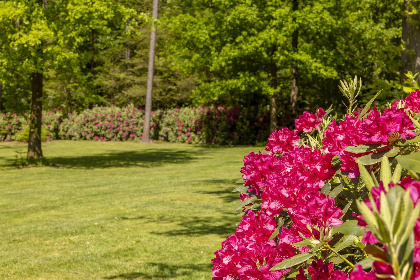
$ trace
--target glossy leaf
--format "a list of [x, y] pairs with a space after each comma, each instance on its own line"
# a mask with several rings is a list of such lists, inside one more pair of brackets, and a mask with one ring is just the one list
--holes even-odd
[[373, 181], [372, 177], [371, 177], [366, 169], [363, 164], [359, 161], [358, 160], [358, 164], [360, 175], [366, 186], [369, 191], [375, 186], [375, 183]]
[[391, 178], [392, 176], [390, 164], [387, 156], [384, 156], [382, 159], [381, 165], [380, 176], [380, 180], [381, 180], [386, 191], [390, 190], [388, 186], [391, 181]]
[[361, 236], [365, 234], [365, 230], [357, 226], [357, 220], [348, 220], [341, 225], [336, 227], [334, 227], [334, 232], [338, 232], [346, 235]]
[[292, 257], [288, 259], [286, 259], [274, 266], [270, 269], [271, 271], [275, 270], [279, 270], [289, 268], [296, 265], [300, 264], [306, 261], [310, 258], [314, 256], [313, 253], [307, 252], [305, 253], [299, 254]]
[[420, 152], [417, 152], [406, 155], [403, 155], [399, 156], [396, 158], [399, 164], [401, 164], [402, 167], [408, 170], [411, 170], [417, 173], [420, 173]]

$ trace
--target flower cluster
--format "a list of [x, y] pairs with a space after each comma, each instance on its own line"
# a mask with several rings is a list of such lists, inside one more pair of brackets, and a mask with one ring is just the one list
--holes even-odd
[[306, 133], [310, 133], [315, 130], [320, 130], [321, 128], [321, 124], [322, 120], [326, 113], [325, 112], [322, 108], [318, 108], [315, 114], [306, 111], [295, 120], [295, 127], [298, 132], [302, 131]]
[[[359, 174], [356, 158], [366, 154], [354, 154], [345, 150], [346, 147], [352, 146], [374, 144], [388, 146], [384, 149], [388, 149], [392, 146], [393, 136], [399, 137], [406, 139], [418, 135], [414, 131], [415, 127], [409, 116], [404, 108], [397, 108], [397, 103], [393, 103], [391, 107], [385, 109], [381, 112], [375, 108], [369, 111], [360, 119], [360, 111], [356, 112], [352, 115], [346, 115], [344, 119], [337, 124], [334, 119], [324, 133], [323, 146], [324, 152], [340, 157], [340, 159], [343, 163], [340, 171], [349, 172], [349, 178], [356, 178]], [[413, 101], [414, 97], [418, 95], [416, 91], [406, 99], [409, 99], [410, 109], [417, 110], [416, 106], [419, 105]]]
[[0, 115], [0, 140], [6, 142], [8, 142], [13, 141], [17, 139], [16, 136], [22, 131], [24, 126], [26, 122], [22, 115], [18, 115], [13, 113], [6, 113]]
[[[198, 144], [254, 144], [269, 136], [267, 123], [268, 115], [265, 108], [255, 107], [240, 110], [236, 107], [214, 106], [205, 106], [198, 108], [177, 108], [152, 112], [150, 133], [153, 140]], [[133, 106], [128, 106], [123, 108], [113, 107], [95, 107], [78, 113], [72, 112], [65, 116], [63, 110], [57, 109], [43, 113], [43, 129], [47, 132], [46, 139], [113, 141], [137, 141], [142, 138], [144, 115], [144, 110]], [[25, 130], [29, 118], [28, 114], [19, 115], [9, 114], [0, 115], [0, 136], [2, 141], [10, 141], [19, 140], [18, 134]]]
[[275, 241], [269, 238], [276, 229], [277, 224], [273, 217], [262, 213], [256, 214], [252, 211], [250, 211], [244, 216], [235, 233], [229, 237], [222, 244], [222, 249], [216, 252], [216, 258], [212, 260], [213, 266], [213, 275], [215, 280], [232, 279], [279, 279], [283, 275], [289, 271], [288, 269], [275, 271], [270, 271], [270, 268], [275, 264], [285, 259], [295, 255], [293, 248], [285, 243], [277, 245]]
[[[60, 139], [73, 140], [86, 140], [109, 141], [114, 140], [124, 141], [137, 140], [141, 138], [144, 115], [144, 110], [130, 106], [123, 108], [113, 106], [111, 107], [94, 107], [93, 109], [85, 110], [79, 114], [73, 113], [68, 115], [59, 125], [59, 135]], [[153, 124], [156, 120], [156, 114], [152, 113], [152, 128]]]
[[[345, 191], [357, 197], [363, 192], [350, 181], [360, 175], [356, 160], [362, 156], [389, 151], [397, 144], [412, 139], [417, 135], [416, 128], [411, 118], [420, 110], [420, 91], [414, 91], [405, 99], [391, 104], [382, 111], [375, 108], [360, 109], [345, 116], [339, 121], [333, 120], [323, 109], [318, 109], [315, 113], [305, 112], [295, 120], [295, 130], [284, 128], [275, 131], [269, 136], [266, 148], [267, 153], [255, 153], [251, 151], [244, 159], [244, 165], [241, 171], [245, 187], [238, 188], [242, 202], [244, 216], [235, 233], [222, 243], [222, 248], [216, 252], [213, 261], [213, 279], [219, 280], [236, 279], [282, 279], [283, 275], [288, 275], [290, 266], [282, 266], [277, 270], [272, 268], [285, 259], [292, 258], [298, 254], [308, 254], [312, 250], [321, 250], [316, 244], [321, 244], [326, 251], [335, 252], [330, 248], [339, 241], [333, 238], [337, 228], [352, 215], [343, 215], [348, 209], [346, 198], [340, 194], [345, 183], [351, 186]], [[293, 262], [296, 273], [296, 279], [341, 279], [345, 280], [378, 279], [376, 273], [389, 273], [389, 267], [375, 261], [371, 272], [365, 272], [361, 266], [351, 264], [352, 271], [347, 273], [339, 269], [334, 269], [334, 263], [319, 259], [313, 261], [311, 266], [301, 262]], [[413, 202], [417, 203], [420, 197], [420, 182], [405, 177], [400, 184], [405, 189], [409, 188]], [[414, 252], [414, 270], [412, 278], [420, 275], [420, 247], [417, 244]], [[378, 149], [355, 153], [349, 146], [373, 145]], [[420, 245], [420, 218], [415, 227], [416, 243]], [[368, 231], [362, 241], [377, 242]], [[374, 187], [371, 193], [378, 202], [380, 192]], [[361, 216], [358, 216], [359, 225], [366, 227]], [[356, 245], [353, 250], [361, 250]], [[377, 164], [370, 168], [379, 168]], [[367, 254], [361, 253], [361, 258]]]
[[[245, 185], [248, 189], [246, 193], [241, 195], [242, 200], [249, 199], [255, 196], [262, 200], [258, 217], [264, 217], [264, 223], [259, 225], [259, 229], [266, 229], [267, 234], [246, 222], [252, 217], [256, 216], [253, 211], [248, 210], [235, 234], [222, 244], [222, 249], [216, 252], [216, 257], [213, 261], [213, 273], [214, 279], [278, 279], [289, 270], [270, 271], [271, 274], [267, 274], [272, 266], [283, 259], [272, 256], [281, 256], [289, 258], [295, 254], [296, 248], [292, 244], [302, 240], [301, 234], [305, 236], [317, 239], [324, 238], [333, 227], [341, 224], [342, 210], [336, 206], [335, 199], [319, 192], [324, 185], [326, 180], [330, 179], [336, 173], [331, 163], [332, 155], [324, 154], [319, 150], [300, 145], [298, 132], [284, 128], [270, 135], [266, 149], [270, 153], [257, 153], [251, 152], [244, 160], [244, 166], [241, 170]], [[276, 229], [275, 218], [281, 213], [289, 217], [293, 225], [289, 227], [282, 227], [281, 233], [274, 239], [268, 240], [269, 235]], [[232, 244], [231, 240], [235, 240], [237, 259], [232, 256]], [[246, 263], [247, 270], [242, 269], [242, 259], [252, 260]], [[247, 232], [247, 238], [242, 237], [243, 232]], [[308, 248], [298, 248], [302, 252]], [[255, 256], [264, 257], [263, 261]], [[311, 230], [307, 229], [309, 224]], [[253, 278], [248, 278], [251, 274]], [[253, 241], [250, 245], [249, 240]], [[267, 246], [271, 246], [270, 250]]]

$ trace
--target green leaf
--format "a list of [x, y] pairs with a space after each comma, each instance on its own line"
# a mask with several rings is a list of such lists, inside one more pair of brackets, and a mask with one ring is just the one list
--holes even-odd
[[387, 198], [384, 192], [381, 192], [380, 195], [380, 215], [390, 232], [392, 230], [391, 225], [392, 221], [391, 212]]
[[378, 182], [376, 177], [373, 171], [373, 169], [370, 174], [372, 179], [373, 179], [373, 181], [375, 185], [375, 186], [379, 186], [379, 182]]
[[406, 140], [405, 144], [406, 143], [410, 143], [411, 144], [420, 142], [420, 135], [418, 135], [412, 139]]
[[419, 129], [420, 129], [420, 123], [415, 119], [408, 114], [407, 114], [415, 126]]
[[394, 206], [394, 210], [392, 215], [392, 219], [391, 230], [393, 235], [395, 236], [398, 231], [400, 224], [401, 226], [402, 216], [402, 210], [401, 203], [402, 199], [398, 198], [393, 206]]
[[392, 177], [391, 181], [395, 183], [396, 184], [401, 180], [402, 168], [401, 164], [398, 163], [396, 167], [392, 176]]
[[353, 244], [354, 235], [344, 235], [340, 240], [334, 247], [335, 251], [338, 252], [349, 246]]
[[279, 270], [289, 268], [296, 265], [300, 264], [306, 261], [310, 258], [314, 256], [314, 254], [309, 252], [307, 252], [305, 253], [296, 255], [291, 258], [287, 259], [284, 260], [276, 265], [270, 269], [271, 271], [275, 270]]
[[271, 235], [269, 239], [270, 240], [274, 239], [280, 232], [281, 229], [284, 223], [284, 219], [282, 218], [280, 218], [277, 223], [278, 227], [277, 228]]
[[366, 105], [362, 111], [359, 116], [359, 119], [363, 119], [366, 118], [368, 110], [370, 109], [370, 107], [375, 100], [379, 95], [381, 92], [380, 90]]
[[362, 260], [355, 264], [355, 266], [357, 265], [361, 265], [363, 269], [367, 269], [372, 267], [373, 263], [373, 261], [370, 257], [366, 258]]
[[386, 191], [390, 190], [389, 189], [389, 186], [388, 186], [391, 181], [391, 178], [392, 176], [390, 164], [387, 156], [384, 156], [382, 159], [381, 165], [380, 178]]
[[327, 194], [331, 197], [334, 198], [339, 194], [340, 194], [343, 189], [343, 185], [341, 184], [340, 184]]
[[271, 235], [269, 239], [270, 240], [274, 239], [276, 236], [277, 238], [277, 236], [280, 232], [280, 228], [277, 228]]
[[413, 263], [414, 243], [414, 232], [411, 232], [410, 236], [405, 243], [397, 247], [398, 248], [394, 251], [398, 251], [398, 256], [399, 266], [403, 269], [400, 269], [402, 275], [402, 279], [408, 279], [408, 277], [404, 277], [404, 275], [410, 275], [413, 267]]
[[398, 244], [402, 244], [403, 243], [409, 238], [410, 234], [412, 234], [414, 227], [419, 216], [420, 210], [420, 204], [417, 204], [416, 206], [411, 213], [407, 213], [409, 214], [404, 218], [408, 220], [405, 229], [404, 233], [401, 238], [402, 239], [398, 240]]
[[312, 249], [308, 252], [315, 253], [324, 246], [324, 243], [320, 243], [318, 244], [312, 248]]
[[234, 189], [233, 192], [238, 192], [242, 193], [247, 194], [248, 188], [249, 187], [246, 187], [242, 185], [243, 186], [239, 186]]
[[350, 207], [353, 202], [354, 201], [350, 200], [343, 209], [342, 212], [342, 217], [344, 217]]
[[388, 258], [385, 251], [375, 245], [369, 245], [371, 244], [367, 245], [366, 246], [364, 249], [365, 252], [373, 257], [373, 259], [374, 259], [388, 263]]
[[308, 246], [313, 244], [311, 240], [309, 239], [305, 239], [301, 241], [296, 243], [291, 244], [292, 246], [297, 247], [303, 247]]
[[369, 227], [373, 234], [379, 239], [380, 235], [378, 221], [377, 223], [376, 218], [374, 215], [364, 202], [357, 200], [356, 203], [359, 210]]
[[390, 211], [392, 212], [392, 216], [391, 231], [394, 236], [395, 236], [396, 232], [397, 232], [402, 220], [402, 215], [403, 207], [401, 207], [402, 200], [405, 193], [403, 189], [401, 187], [397, 186], [395, 187], [390, 189], [388, 193], [386, 195]]
[[345, 148], [345, 151], [353, 153], [364, 153], [368, 152], [373, 151], [379, 148], [384, 147], [384, 145], [376, 144], [370, 144], [366, 145], [361, 145], [353, 146], [349, 146]]
[[333, 228], [335, 233], [336, 232], [338, 232], [347, 235], [361, 236], [365, 234], [365, 230], [357, 226], [357, 220], [348, 220], [341, 225]]
[[369, 174], [367, 170], [359, 160], [358, 163], [360, 175], [366, 186], [369, 191], [373, 188], [371, 187], [375, 187], [375, 185], [372, 178]]
[[[401, 201], [400, 213], [394, 218], [398, 219], [395, 223], [395, 228], [396, 226], [394, 237], [395, 238], [397, 243], [401, 240], [404, 234], [408, 220], [406, 217], [411, 214], [412, 208], [412, 204], [409, 192], [405, 192], [403, 196], [404, 197], [400, 197]], [[403, 188], [399, 186], [393, 187], [402, 189]]]
[[412, 88], [408, 87], [403, 87], [403, 91], [406, 93], [411, 93], [413, 91]]
[[384, 156], [391, 157], [393, 157], [397, 155], [400, 150], [400, 148], [398, 147], [393, 147], [389, 150], [381, 151], [381, 152], [363, 156], [359, 158], [360, 162], [364, 165], [371, 165], [380, 162]]
[[236, 211], [241, 209], [245, 206], [249, 204], [253, 204], [257, 199], [256, 195], [248, 198], [243, 201], [241, 201], [235, 210]]
[[389, 243], [391, 240], [391, 233], [389, 228], [383, 218], [379, 213], [375, 213], [376, 222], [377, 222], [379, 229], [380, 234], [376, 233], [372, 231], [377, 239], [382, 242], [385, 243]]
[[330, 258], [329, 257], [328, 262], [331, 262], [335, 264], [336, 265], [342, 263], [344, 260], [341, 258], [337, 256], [336, 255], [335, 257], [333, 252], [330, 256], [334, 256]]
[[411, 170], [417, 173], [420, 173], [420, 152], [416, 152], [408, 155], [403, 155], [399, 156], [396, 158], [399, 164], [401, 164], [402, 167], [408, 170]]
[[330, 183], [326, 183], [321, 189], [320, 192], [327, 195], [331, 190], [331, 185]]

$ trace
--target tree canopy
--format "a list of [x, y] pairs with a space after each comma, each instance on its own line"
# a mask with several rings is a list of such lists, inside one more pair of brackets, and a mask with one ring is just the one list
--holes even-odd
[[[384, 2], [367, 0], [362, 1], [300, 0], [276, 1], [242, 0], [167, 0], [160, 3], [160, 18], [157, 23], [158, 33], [154, 95], [154, 108], [168, 108], [188, 105], [219, 104], [242, 106], [273, 106], [270, 100], [274, 97], [279, 114], [292, 105], [290, 98], [294, 78], [298, 92], [297, 110], [318, 106], [340, 105], [343, 101], [337, 96], [339, 80], [357, 76], [363, 78], [363, 102], [382, 88], [380, 99], [385, 100], [395, 96], [401, 87], [401, 80], [410, 62], [416, 60], [416, 50], [408, 40], [417, 34], [416, 1], [393, 0]], [[96, 105], [129, 105], [144, 106], [145, 98], [152, 0], [105, 1], [89, 0], [0, 0], [0, 68], [1, 74], [0, 109], [10, 111], [26, 111], [31, 103], [31, 73], [38, 71], [44, 72], [44, 104], [45, 108], [64, 107], [66, 111], [79, 110]], [[403, 34], [403, 26], [412, 30]]]

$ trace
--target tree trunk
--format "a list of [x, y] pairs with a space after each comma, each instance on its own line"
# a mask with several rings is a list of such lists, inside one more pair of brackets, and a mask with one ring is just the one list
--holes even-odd
[[[291, 94], [290, 92], [291, 107], [292, 113], [296, 113], [296, 108], [298, 96], [298, 70], [296, 61], [293, 59], [291, 70]], [[298, 49], [298, 29], [296, 28], [293, 33], [292, 36], [292, 51], [294, 54], [297, 53]], [[298, 9], [298, 0], [293, 0], [292, 5], [292, 9], [295, 13]], [[296, 23], [296, 17], [297, 16], [293, 15], [293, 22]]]
[[27, 160], [37, 160], [43, 156], [41, 146], [41, 136], [42, 114], [42, 105], [43, 83], [43, 73], [32, 73], [32, 103], [31, 108], [29, 136]]
[[[419, 13], [414, 11], [418, 11], [419, 7], [419, 0], [405, 0], [403, 4], [403, 13], [402, 34], [402, 38], [405, 43], [406, 51], [402, 53], [403, 71], [402, 75], [402, 79], [406, 79], [405, 78], [404, 74], [410, 71], [414, 73], [420, 73], [420, 31], [419, 27], [420, 23], [419, 17]], [[420, 83], [420, 77], [419, 74], [416, 78], [417, 82]]]
[[273, 93], [270, 100], [270, 133], [274, 132], [274, 131], [277, 127], [278, 122], [277, 113], [277, 99], [278, 95], [277, 91], [278, 87], [277, 73], [278, 71], [277, 66], [273, 60], [271, 62], [271, 86], [273, 90]]
[[147, 83], [146, 98], [145, 115], [143, 132], [142, 137], [142, 143], [151, 143], [150, 136], [150, 123], [151, 119], [152, 97], [153, 82], [154, 68], [155, 46], [156, 40], [156, 28], [154, 22], [154, 20], [158, 18], [158, 0], [153, 0], [152, 24], [152, 29], [151, 34], [149, 54], [148, 75]]

